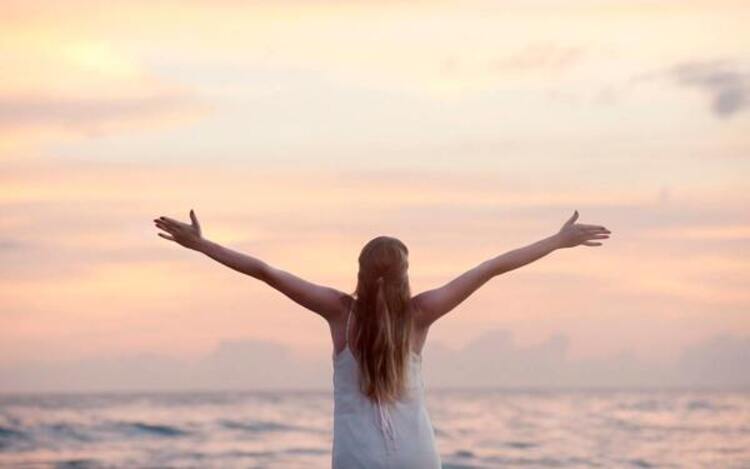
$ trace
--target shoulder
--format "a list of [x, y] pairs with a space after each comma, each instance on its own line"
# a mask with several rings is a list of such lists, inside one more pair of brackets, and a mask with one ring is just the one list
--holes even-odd
[[414, 323], [417, 329], [427, 329], [429, 326], [424, 310], [420, 302], [420, 295], [415, 295], [410, 300], [410, 307], [414, 319]]
[[339, 302], [338, 307], [335, 313], [328, 318], [328, 322], [332, 325], [345, 323], [350, 310], [353, 306], [356, 300], [352, 295], [342, 292], [339, 298]]

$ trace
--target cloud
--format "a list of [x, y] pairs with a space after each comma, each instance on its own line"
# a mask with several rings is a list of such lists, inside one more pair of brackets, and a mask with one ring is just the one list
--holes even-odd
[[24, 390], [182, 389], [235, 389], [324, 388], [331, 380], [332, 366], [318, 357], [311, 359], [277, 343], [259, 340], [228, 340], [220, 343], [216, 349], [207, 355], [194, 360], [180, 359], [161, 354], [147, 353], [105, 357], [55, 363], [48, 361], [27, 362], [22, 365], [0, 368], [0, 391]]
[[712, 110], [714, 114], [721, 118], [729, 117], [746, 109], [750, 104], [750, 68], [743, 66], [739, 63], [725, 60], [713, 60], [715, 61], [692, 62], [679, 64], [672, 68], [669, 73], [682, 85], [692, 87], [697, 87], [710, 95], [712, 104]]
[[[565, 335], [555, 334], [539, 344], [528, 346], [517, 346], [508, 330], [489, 330], [461, 348], [453, 349], [438, 343], [429, 343], [424, 353], [424, 376], [428, 387], [530, 387], [551, 388], [611, 387], [628, 388], [659, 387], [741, 388], [750, 386], [750, 376], [743, 372], [750, 357], [750, 337], [716, 336], [685, 349], [678, 359], [669, 363], [647, 362], [627, 353], [593, 359], [572, 359], [567, 355], [569, 340]], [[247, 339], [223, 341], [212, 353], [194, 360], [181, 359], [155, 354], [143, 354], [57, 363], [39, 362], [10, 365], [0, 368], [0, 390], [7, 392], [32, 390], [49, 391], [124, 389], [320, 389], [330, 386], [333, 368], [329, 352], [299, 352], [274, 342]]]
[[55, 97], [10, 95], [0, 96], [0, 130], [24, 128], [54, 128], [74, 131], [79, 133], [94, 134], [116, 127], [127, 126], [157, 120], [188, 116], [202, 108], [197, 99], [186, 94], [149, 94], [140, 96], [116, 97]]
[[4, 238], [0, 238], [0, 251], [8, 251], [22, 249], [26, 245], [18, 240], [12, 239]]
[[490, 330], [461, 349], [454, 350], [438, 345], [430, 347], [426, 367], [426, 378], [432, 385], [454, 387], [468, 382], [473, 386], [498, 387], [689, 387], [712, 388], [741, 388], [750, 386], [750, 376], [743, 372], [750, 357], [750, 337], [719, 335], [685, 348], [675, 361], [662, 363], [640, 359], [630, 352], [621, 352], [615, 355], [590, 359], [571, 359], [567, 354], [569, 341], [565, 335], [557, 334], [538, 344], [524, 347], [514, 344], [510, 333], [503, 330]]
[[565, 46], [547, 42], [530, 44], [515, 54], [501, 58], [492, 61], [492, 68], [498, 71], [516, 70], [520, 70], [524, 71], [529, 70], [559, 70], [569, 67], [578, 62], [585, 56], [583, 48], [576, 46]]
[[747, 371], [747, 367], [750, 362], [750, 337], [738, 337], [724, 334], [690, 347], [685, 350], [678, 364], [680, 375], [688, 384], [699, 385], [705, 381], [720, 383], [730, 386], [747, 386], [750, 381]]

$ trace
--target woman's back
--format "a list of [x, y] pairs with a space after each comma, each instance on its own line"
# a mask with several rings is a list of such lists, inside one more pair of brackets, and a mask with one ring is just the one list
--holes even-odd
[[397, 402], [381, 406], [372, 401], [359, 390], [359, 367], [348, 341], [351, 315], [351, 308], [346, 321], [346, 346], [333, 357], [334, 371], [334, 429], [332, 463], [333, 469], [388, 468], [432, 469], [442, 467], [434, 436], [434, 431], [424, 401], [424, 384], [421, 372], [421, 356], [415, 352], [410, 353], [408, 380], [405, 395]]

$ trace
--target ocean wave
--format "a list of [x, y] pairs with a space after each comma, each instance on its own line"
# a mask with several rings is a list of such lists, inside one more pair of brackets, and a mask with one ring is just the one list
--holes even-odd
[[6, 427], [0, 426], [0, 450], [11, 446], [20, 440], [26, 441], [29, 437], [25, 432]]
[[592, 461], [588, 459], [579, 457], [561, 458], [555, 458], [542, 456], [538, 457], [527, 456], [519, 457], [493, 456], [483, 458], [483, 461], [490, 463], [490, 467], [519, 466], [542, 467], [593, 467]]
[[331, 450], [327, 448], [289, 448], [282, 451], [281, 453], [285, 454], [296, 455], [321, 455], [328, 454]]
[[471, 458], [475, 457], [475, 455], [472, 451], [464, 449], [459, 449], [454, 452], [454, 455], [458, 457], [465, 458]]
[[173, 425], [155, 424], [138, 421], [119, 421], [95, 424], [56, 422], [47, 423], [28, 426], [22, 430], [0, 425], [0, 450], [8, 450], [25, 451], [35, 448], [64, 448], [72, 444], [91, 444], [108, 440], [116, 440], [122, 437], [167, 438], [180, 437], [191, 433]]
[[539, 444], [533, 442], [521, 441], [510, 441], [505, 443], [505, 446], [512, 448], [519, 449], [527, 449], [539, 446]]
[[58, 438], [66, 440], [72, 440], [82, 442], [94, 441], [90, 427], [83, 425], [77, 425], [65, 423], [53, 423], [43, 426], [38, 430], [42, 432], [51, 434], [54, 438]]
[[135, 422], [117, 422], [116, 427], [122, 430], [127, 434], [134, 436], [144, 435], [148, 436], [167, 437], [179, 437], [191, 433], [175, 426], [160, 424], [153, 424], [137, 421]]
[[[146, 396], [140, 394], [105, 397], [96, 396], [0, 398], [0, 467], [41, 468], [160, 467], [330, 467], [331, 405], [311, 406], [307, 395], [281, 392], [275, 404], [264, 395], [231, 392], [212, 394]], [[435, 405], [431, 410], [438, 445], [445, 469], [489, 469], [498, 467], [571, 468], [615, 467], [678, 467], [690, 457], [713, 461], [715, 467], [733, 467], [750, 459], [750, 426], [744, 417], [750, 410], [750, 393], [738, 394], [685, 392], [653, 397], [639, 392], [620, 392], [581, 399], [578, 394], [453, 393], [445, 405]], [[666, 447], [676, 449], [668, 452], [659, 450]]]
[[645, 460], [641, 459], [632, 459], [626, 462], [636, 467], [643, 468], [651, 468], [655, 466], [651, 463]]
[[631, 402], [620, 403], [617, 407], [618, 409], [645, 412], [651, 412], [668, 411], [674, 409], [674, 403], [665, 400], [653, 399], [647, 399]]
[[233, 451], [229, 451], [220, 455], [221, 457], [233, 459], [252, 458], [269, 458], [273, 457], [277, 454], [272, 451], [268, 451], [260, 450], [256, 451], [246, 450], [235, 450]]
[[736, 409], [736, 407], [728, 404], [720, 404], [715, 402], [711, 400], [703, 399], [695, 399], [687, 402], [685, 407], [691, 411], [708, 411], [712, 412], [727, 411], [731, 411]]
[[282, 432], [292, 431], [317, 433], [325, 431], [319, 429], [301, 426], [285, 424], [272, 421], [254, 421], [250, 420], [246, 421], [228, 420], [224, 419], [219, 422], [222, 427], [227, 429], [253, 433]]
[[67, 460], [59, 461], [54, 464], [54, 469], [89, 469], [102, 467], [101, 463], [94, 459], [71, 459]]

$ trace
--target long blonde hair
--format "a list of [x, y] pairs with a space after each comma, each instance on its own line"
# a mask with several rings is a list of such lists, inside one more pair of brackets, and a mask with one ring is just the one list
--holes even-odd
[[356, 320], [353, 334], [355, 347], [353, 351], [359, 365], [359, 383], [362, 393], [375, 402], [389, 402], [399, 399], [406, 389], [408, 361], [410, 357], [412, 341], [413, 319], [410, 303], [411, 294], [408, 276], [408, 248], [399, 240], [389, 236], [377, 236], [364, 246], [359, 256], [359, 270], [357, 287], [353, 295], [356, 299], [353, 313]]

